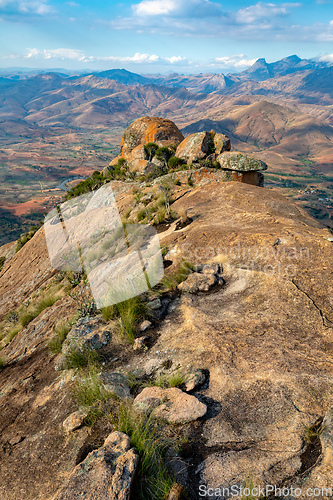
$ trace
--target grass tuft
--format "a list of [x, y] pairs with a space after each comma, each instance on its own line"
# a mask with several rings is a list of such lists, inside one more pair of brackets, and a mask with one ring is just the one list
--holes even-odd
[[75, 399], [78, 404], [87, 408], [91, 407], [100, 401], [105, 401], [115, 397], [112, 393], [106, 390], [99, 377], [95, 370], [92, 370], [92, 373], [82, 379], [76, 380], [71, 390], [71, 396]]
[[55, 334], [50, 340], [48, 344], [49, 351], [53, 354], [60, 354], [62, 350], [62, 346], [68, 334], [72, 328], [75, 320], [67, 321], [61, 320], [54, 329]]
[[137, 479], [133, 487], [133, 498], [140, 500], [163, 500], [168, 496], [173, 484], [173, 479], [169, 474], [163, 460], [167, 448], [173, 445], [170, 439], [163, 437], [160, 424], [151, 417], [138, 412], [131, 406], [123, 403], [119, 406], [117, 415], [111, 419], [115, 429], [128, 435], [131, 441], [131, 446], [135, 447], [139, 455], [140, 459], [137, 475]]
[[134, 343], [135, 334], [139, 322], [143, 320], [146, 313], [146, 305], [144, 304], [139, 296], [137, 296], [117, 304], [114, 306], [118, 315], [120, 320], [119, 325], [120, 333], [128, 339], [130, 343]]
[[154, 381], [153, 385], [156, 386], [164, 388], [169, 388], [178, 387], [182, 385], [186, 380], [186, 377], [184, 373], [183, 373], [179, 370], [177, 370], [177, 371], [170, 374], [160, 374], [156, 380]]
[[98, 353], [92, 349], [86, 349], [80, 350], [79, 348], [71, 347], [65, 355], [67, 369], [88, 368], [89, 372], [90, 371], [95, 369], [98, 363], [99, 357]]
[[183, 261], [178, 268], [172, 273], [165, 275], [161, 281], [157, 286], [157, 290], [162, 293], [166, 291], [173, 291], [177, 290], [177, 286], [182, 282], [185, 281], [188, 276], [193, 270], [193, 265], [186, 261]]

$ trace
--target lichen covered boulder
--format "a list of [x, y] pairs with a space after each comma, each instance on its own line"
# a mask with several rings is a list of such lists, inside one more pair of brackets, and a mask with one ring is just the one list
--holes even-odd
[[99, 500], [103, 500], [107, 498], [111, 500], [129, 500], [131, 487], [139, 459], [134, 449], [130, 447], [130, 440], [128, 436], [120, 432], [114, 432], [108, 436], [102, 447], [89, 453], [85, 460], [76, 466], [65, 483], [52, 500], [74, 500], [81, 498]]
[[214, 145], [215, 153], [219, 155], [225, 151], [230, 151], [231, 147], [231, 145], [229, 137], [225, 135], [220, 133], [216, 133], [214, 136]]
[[131, 161], [132, 157], [132, 151], [140, 145], [144, 145], [150, 142], [154, 142], [160, 146], [165, 146], [173, 144], [179, 144], [184, 138], [181, 132], [171, 120], [157, 117], [143, 117], [134, 121], [125, 131], [121, 140], [121, 154], [122, 158]]
[[245, 154], [238, 152], [225, 152], [218, 156], [217, 160], [221, 168], [227, 170], [233, 170], [242, 172], [255, 171], [260, 171], [267, 170], [267, 164], [260, 160], [255, 159]]
[[213, 148], [212, 139], [209, 132], [201, 132], [192, 134], [185, 138], [179, 145], [176, 151], [175, 156], [184, 160], [188, 163], [188, 164], [205, 158]]

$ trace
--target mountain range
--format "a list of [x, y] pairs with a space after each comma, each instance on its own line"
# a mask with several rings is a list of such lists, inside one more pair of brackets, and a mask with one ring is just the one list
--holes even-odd
[[294, 55], [273, 63], [258, 59], [253, 66], [237, 74], [157, 75], [139, 75], [120, 68], [80, 75], [59, 70], [29, 74], [15, 69], [0, 73], [0, 208], [19, 216], [34, 209], [39, 214], [47, 209], [47, 196], [58, 196], [62, 193], [55, 187], [71, 176], [88, 175], [94, 170], [100, 170], [116, 155], [121, 136], [125, 128], [137, 118], [145, 115], [164, 117], [174, 121], [184, 134], [213, 129], [230, 136], [234, 148], [255, 154], [269, 165], [268, 181], [274, 189], [280, 188], [295, 198], [304, 196], [297, 191], [318, 188], [321, 194], [315, 200], [303, 199], [305, 205], [330, 225], [332, 221], [331, 203], [333, 120], [333, 67], [326, 63], [303, 59]]

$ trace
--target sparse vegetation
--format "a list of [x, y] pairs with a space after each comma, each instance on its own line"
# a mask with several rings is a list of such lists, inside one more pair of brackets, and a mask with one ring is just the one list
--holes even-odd
[[189, 274], [193, 271], [193, 265], [186, 261], [183, 261], [175, 271], [164, 276], [160, 283], [154, 288], [161, 293], [165, 293], [167, 291], [173, 291], [177, 290], [177, 286], [186, 279]]
[[135, 333], [139, 322], [143, 320], [146, 313], [146, 306], [140, 297], [137, 296], [122, 302], [114, 305], [115, 310], [117, 315], [119, 319], [119, 330], [121, 334], [127, 338], [130, 343], [134, 343]]
[[118, 408], [117, 414], [110, 417], [115, 429], [128, 435], [131, 440], [131, 446], [135, 447], [139, 455], [140, 460], [137, 474], [137, 478], [133, 486], [133, 494], [135, 499], [142, 500], [162, 500], [166, 498], [169, 493], [174, 481], [170, 475], [164, 463], [164, 458], [166, 450], [171, 446], [175, 446], [175, 442], [163, 435], [163, 427], [149, 415], [147, 415], [137, 412], [131, 405], [121, 404]]
[[67, 369], [87, 368], [90, 370], [94, 369], [98, 363], [99, 357], [98, 353], [93, 349], [75, 347], [71, 347], [65, 355], [66, 365]]
[[171, 156], [168, 161], [168, 165], [170, 169], [175, 169], [181, 166], [185, 163], [184, 160], [178, 157], [174, 156]]
[[84, 280], [83, 286], [77, 290], [69, 294], [72, 299], [76, 301], [77, 307], [78, 316], [81, 317], [91, 316], [96, 314], [97, 310], [95, 302], [91, 295], [91, 291], [88, 284]]
[[28, 306], [27, 310], [22, 312], [20, 316], [19, 320], [22, 326], [22, 327], [26, 327], [29, 323], [37, 317], [47, 308], [52, 306], [55, 302], [61, 298], [60, 294], [53, 292], [50, 289], [49, 293], [41, 297], [40, 299]]
[[5, 359], [4, 357], [0, 357], [0, 371], [3, 370], [3, 369], [5, 365]]
[[[34, 226], [30, 228], [30, 230], [22, 234], [21, 235], [18, 239], [15, 249], [16, 254], [34, 235], [35, 235], [39, 228], [38, 226]], [[40, 224], [42, 225], [43, 223], [41, 220]], [[0, 270], [1, 268], [3, 266], [0, 266]]]
[[64, 198], [65, 201], [69, 200], [76, 197], [98, 189], [107, 182], [107, 181], [101, 172], [95, 171], [92, 176], [79, 183], [74, 187], [67, 192]]
[[91, 373], [87, 374], [85, 377], [76, 379], [71, 390], [71, 395], [76, 401], [79, 405], [84, 407], [89, 408], [95, 405], [100, 401], [104, 401], [114, 397], [113, 394], [106, 390], [103, 384], [100, 379], [98, 374], [96, 370], [91, 370]]
[[48, 344], [49, 351], [53, 354], [60, 354], [62, 350], [62, 346], [68, 334], [72, 328], [76, 318], [71, 319], [73, 320], [61, 320], [54, 328], [55, 335], [51, 338]]
[[158, 377], [154, 382], [153, 385], [158, 386], [164, 388], [169, 388], [178, 387], [182, 385], [186, 380], [186, 376], [183, 372], [178, 369], [177, 371], [168, 374], [161, 372]]
[[319, 424], [320, 425], [308, 426], [310, 427], [305, 427], [304, 432], [304, 438], [306, 442], [307, 443], [311, 443], [320, 436], [323, 431], [323, 427]]

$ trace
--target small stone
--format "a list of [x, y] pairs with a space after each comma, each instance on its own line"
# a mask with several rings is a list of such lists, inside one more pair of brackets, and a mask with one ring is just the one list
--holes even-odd
[[154, 298], [153, 300], [147, 303], [147, 307], [152, 310], [156, 310], [160, 308], [161, 308], [162, 304], [160, 299], [158, 298]]
[[216, 284], [217, 280], [214, 274], [210, 274], [192, 273], [186, 280], [178, 285], [178, 289], [184, 292], [195, 293], [199, 291], [207, 291]]
[[116, 395], [121, 399], [125, 400], [130, 398], [130, 389], [128, 385], [128, 381], [126, 377], [119, 373], [110, 373], [104, 372], [99, 376], [106, 390]]
[[143, 321], [140, 325], [139, 328], [140, 333], [141, 332], [144, 332], [152, 326], [152, 323], [148, 320]]
[[217, 264], [213, 263], [214, 264], [204, 264], [202, 272], [205, 274], [219, 274], [220, 272], [220, 265], [216, 263]]
[[162, 367], [164, 360], [159, 358], [152, 358], [145, 364], [144, 369], [145, 374], [149, 376], [151, 375], [160, 368]]
[[202, 403], [195, 397], [185, 393], [177, 388], [164, 389], [159, 387], [147, 387], [135, 398], [134, 403], [139, 409], [146, 410], [152, 407], [157, 406], [153, 411], [152, 415], [173, 424], [190, 422], [196, 420], [206, 414], [207, 410], [206, 405]]
[[119, 456], [124, 453], [130, 449], [130, 438], [126, 434], [116, 431], [110, 434], [106, 439], [103, 446], [106, 452], [111, 453], [116, 456]]
[[18, 444], [24, 440], [24, 437], [20, 436], [22, 435], [18, 435], [12, 438], [8, 441], [10, 445], [14, 446], [14, 445]]
[[76, 430], [77, 429], [83, 425], [84, 421], [88, 414], [88, 412], [84, 410], [80, 410], [70, 414], [63, 423], [64, 430], [69, 433]]
[[214, 142], [215, 152], [217, 155], [220, 154], [225, 151], [230, 151], [231, 147], [231, 145], [229, 137], [225, 135], [220, 133], [216, 133], [214, 136]]
[[187, 392], [195, 389], [204, 382], [206, 377], [202, 370], [196, 370], [196, 371], [188, 375], [188, 376], [185, 383], [185, 389]]
[[146, 347], [146, 343], [149, 338], [150, 337], [144, 336], [143, 337], [137, 338], [135, 340], [133, 346], [133, 350], [135, 350], [135, 351], [144, 349]]
[[120, 456], [117, 461], [116, 469], [112, 477], [111, 484], [109, 490], [109, 495], [110, 500], [129, 500], [130, 496], [130, 491], [134, 475], [139, 461], [139, 457], [132, 448], [125, 453]]

